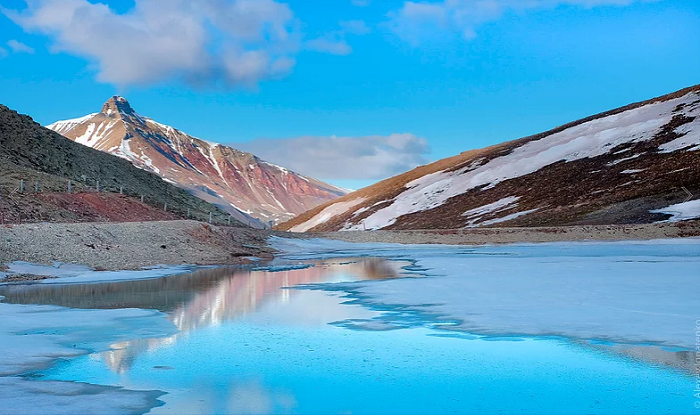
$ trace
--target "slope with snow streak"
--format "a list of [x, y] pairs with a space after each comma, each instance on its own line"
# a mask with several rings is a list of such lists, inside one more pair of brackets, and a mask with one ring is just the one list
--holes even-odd
[[[521, 225], [545, 225], [649, 222], [664, 219], [664, 215], [653, 211], [682, 199], [683, 186], [698, 194], [700, 187], [700, 85], [649, 101], [635, 104], [572, 123], [544, 133], [489, 148], [470, 152], [423, 167], [348, 195], [344, 198], [311, 211], [281, 226], [282, 229], [319, 231], [381, 229], [457, 228], [492, 224]], [[353, 206], [319, 223], [320, 216], [346, 202], [364, 197], [364, 202]], [[513, 199], [511, 204], [495, 209], [489, 208], [508, 198]]]
[[123, 97], [115, 96], [105, 103], [101, 111], [81, 118], [56, 122], [47, 127], [79, 143], [129, 160], [136, 166], [154, 173], [207, 201], [215, 204], [239, 217], [244, 222], [251, 221], [251, 216], [264, 222], [286, 220], [318, 205], [346, 194], [343, 190], [315, 179], [302, 176], [284, 168], [264, 161], [251, 154], [191, 136], [181, 131], [137, 114]]

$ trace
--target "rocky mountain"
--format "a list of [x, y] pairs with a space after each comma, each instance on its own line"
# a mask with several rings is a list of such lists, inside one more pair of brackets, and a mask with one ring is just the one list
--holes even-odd
[[584, 224], [643, 223], [668, 220], [674, 221], [700, 217], [700, 84], [677, 92], [582, 119], [542, 133], [482, 149], [469, 151], [413, 170], [352, 193], [333, 202], [322, 205], [278, 227], [295, 232], [378, 229], [453, 229], [489, 226], [539, 226]]
[[[32, 118], [0, 105], [0, 216], [3, 222], [13, 223], [31, 221], [137, 221], [178, 219], [184, 217], [189, 209], [192, 218], [208, 220], [209, 212], [215, 213], [214, 219], [227, 223], [228, 217], [210, 204], [165, 181], [155, 174], [139, 169], [123, 159], [77, 144], [35, 122]], [[20, 192], [22, 180], [25, 185], [25, 192]], [[101, 192], [96, 192], [96, 185], [99, 180]], [[35, 192], [35, 185], [38, 181], [40, 193]], [[68, 192], [68, 181], [71, 181], [71, 192]]]
[[138, 114], [123, 97], [114, 96], [105, 103], [99, 113], [90, 114], [80, 118], [56, 122], [47, 127], [80, 144], [124, 158], [140, 168], [157, 174], [166, 180], [248, 221], [253, 217], [261, 220], [263, 224], [273, 221], [287, 220], [318, 205], [346, 194], [344, 190], [312, 178], [306, 177], [260, 159], [254, 155], [219, 144], [202, 140]]

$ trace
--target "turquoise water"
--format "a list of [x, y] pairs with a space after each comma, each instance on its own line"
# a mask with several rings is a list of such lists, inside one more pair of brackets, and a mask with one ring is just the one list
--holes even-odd
[[651, 346], [630, 346], [549, 338], [481, 337], [431, 328], [432, 324], [390, 331], [359, 330], [345, 324], [348, 319], [369, 319], [383, 312], [349, 300], [334, 292], [288, 288], [300, 284], [398, 278], [405, 263], [370, 258], [320, 261], [312, 268], [271, 272], [225, 269], [144, 281], [86, 285], [37, 285], [2, 288], [7, 302], [56, 304], [84, 308], [151, 308], [163, 311], [181, 332], [170, 337], [131, 341], [111, 346], [114, 350], [60, 361], [51, 368], [32, 374], [43, 379], [73, 381], [119, 386], [136, 390], [163, 390], [163, 406], [152, 409], [152, 414], [193, 413], [411, 414], [492, 413], [694, 413], [694, 379], [688, 365], [689, 352], [664, 350]]

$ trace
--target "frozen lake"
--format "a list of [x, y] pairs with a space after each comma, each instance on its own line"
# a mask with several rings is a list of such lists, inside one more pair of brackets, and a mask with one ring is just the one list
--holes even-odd
[[700, 240], [691, 239], [633, 243], [580, 243], [468, 247], [353, 244], [323, 240], [276, 240], [272, 243], [284, 253], [270, 267], [205, 269], [167, 276], [163, 270], [154, 270], [152, 279], [127, 280], [95, 278], [90, 284], [75, 283], [80, 270], [40, 284], [0, 286], [0, 319], [11, 324], [0, 330], [0, 394], [0, 413], [26, 412], [225, 413], [386, 413], [446, 414], [451, 413], [696, 413], [695, 323], [700, 317]]

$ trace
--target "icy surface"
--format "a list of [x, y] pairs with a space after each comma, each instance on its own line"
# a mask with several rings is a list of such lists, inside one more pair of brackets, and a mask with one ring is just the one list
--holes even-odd
[[157, 391], [138, 391], [126, 390], [122, 388], [61, 381], [39, 381], [14, 377], [0, 378], [0, 413], [5, 414], [141, 414], [163, 403], [156, 398], [164, 393]]
[[[689, 329], [697, 317], [700, 300], [700, 239], [681, 239], [615, 243], [562, 243], [469, 247], [427, 245], [357, 244], [317, 239], [305, 240], [289, 240], [274, 238], [271, 243], [293, 260], [345, 256], [368, 256], [409, 259], [429, 277], [421, 278], [323, 285], [324, 289], [348, 292], [362, 302], [387, 311], [409, 309], [446, 328], [486, 335], [556, 335], [574, 339], [605, 340], [623, 343], [645, 343], [690, 349], [694, 347], [694, 332]], [[408, 325], [402, 319], [388, 312], [380, 323], [395, 327]], [[379, 324], [374, 320], [365, 323], [370, 326]]]
[[665, 208], [649, 211], [652, 213], [660, 213], [673, 215], [673, 216], [664, 222], [675, 222], [692, 219], [700, 218], [700, 199], [688, 201], [683, 203], [675, 204]]
[[[163, 314], [154, 311], [133, 309], [109, 310], [90, 310], [70, 309], [52, 306], [22, 305], [12, 305], [0, 303], [0, 393], [0, 414], [26, 413], [31, 414], [120, 413], [137, 413], [144, 412], [160, 403], [155, 399], [163, 393], [150, 391], [130, 391], [116, 388], [64, 382], [50, 382], [19, 377], [15, 375], [48, 366], [60, 357], [72, 357], [109, 349], [110, 344], [135, 337], [151, 337], [172, 335], [176, 330], [175, 326], [164, 318]], [[91, 395], [88, 400], [79, 395]]]
[[13, 305], [0, 303], [0, 361], [0, 376], [12, 375], [48, 365], [58, 357], [82, 355], [95, 350], [107, 350], [110, 343], [133, 337], [134, 333], [144, 337], [170, 335], [176, 328], [158, 312], [134, 309], [108, 310], [85, 310], [36, 305]]
[[7, 272], [9, 275], [18, 274], [31, 274], [45, 276], [56, 277], [54, 279], [50, 279], [34, 282], [36, 284], [50, 284], [57, 283], [61, 284], [72, 283], [88, 283], [106, 281], [115, 281], [156, 278], [194, 271], [203, 268], [202, 266], [182, 265], [160, 265], [139, 270], [101, 271], [95, 271], [86, 266], [56, 262], [52, 266], [36, 264], [20, 261], [17, 261], [7, 264]]

